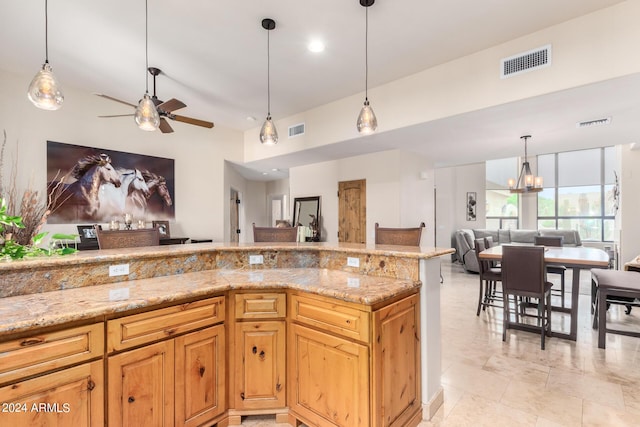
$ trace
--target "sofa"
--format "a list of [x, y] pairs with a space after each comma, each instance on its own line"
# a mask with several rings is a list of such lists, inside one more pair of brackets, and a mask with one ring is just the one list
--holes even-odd
[[501, 229], [459, 229], [454, 234], [457, 261], [461, 262], [467, 272], [479, 272], [477, 259], [474, 247], [474, 240], [479, 238], [492, 237], [494, 244], [507, 244], [511, 243], [526, 244], [534, 244], [535, 236], [563, 236], [563, 246], [582, 246], [582, 242], [578, 231], [572, 230], [529, 230], [521, 229], [517, 230]]

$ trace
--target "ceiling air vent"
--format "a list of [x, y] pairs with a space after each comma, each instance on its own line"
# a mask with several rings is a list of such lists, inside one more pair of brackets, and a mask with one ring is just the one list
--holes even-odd
[[594, 127], [592, 126], [609, 125], [611, 122], [611, 117], [606, 117], [608, 118], [595, 119], [597, 120], [584, 121], [576, 123], [576, 127], [579, 128]]
[[289, 138], [291, 138], [302, 135], [305, 133], [305, 125], [306, 124], [303, 123], [295, 125], [289, 127], [288, 130], [288, 134]]
[[515, 75], [534, 70], [550, 66], [551, 64], [551, 44], [545, 46], [511, 56], [501, 60], [501, 67], [500, 74], [501, 78], [506, 78]]

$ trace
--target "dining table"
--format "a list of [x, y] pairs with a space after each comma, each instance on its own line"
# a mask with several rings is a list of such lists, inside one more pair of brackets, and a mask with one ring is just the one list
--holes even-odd
[[[604, 269], [609, 268], [610, 257], [605, 251], [598, 248], [581, 246], [571, 247], [554, 247], [546, 246], [544, 258], [546, 265], [555, 265], [564, 266], [572, 271], [571, 302], [570, 307], [552, 306], [552, 310], [569, 313], [570, 319], [570, 329], [569, 333], [558, 331], [551, 331], [551, 336], [563, 338], [576, 341], [577, 337], [578, 307], [579, 296], [580, 274], [581, 270], [589, 270], [593, 268], [600, 268]], [[487, 249], [479, 253], [479, 259], [486, 261], [501, 261], [503, 245], [498, 245]]]

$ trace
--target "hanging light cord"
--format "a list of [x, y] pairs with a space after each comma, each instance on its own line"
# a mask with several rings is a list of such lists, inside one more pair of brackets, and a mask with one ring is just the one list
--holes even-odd
[[267, 33], [267, 65], [267, 76], [268, 98], [268, 112], [267, 116], [270, 117], [270, 64], [270, 30], [268, 30]]
[[368, 101], [368, 7], [365, 7], [365, 15], [366, 19], [365, 28], [365, 101]]
[[48, 0], [45, 0], [45, 64], [48, 64]]
[[148, 0], [145, 0], [145, 66], [146, 64], [145, 73], [145, 77], [146, 89], [145, 94], [148, 94], [148, 77], [147, 72], [149, 67], [148, 64]]

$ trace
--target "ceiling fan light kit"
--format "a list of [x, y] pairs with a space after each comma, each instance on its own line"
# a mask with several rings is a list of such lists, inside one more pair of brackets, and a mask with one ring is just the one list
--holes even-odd
[[276, 25], [275, 20], [268, 18], [263, 19], [261, 24], [264, 29], [267, 30], [267, 77], [268, 111], [266, 119], [260, 130], [260, 140], [263, 145], [275, 145], [278, 141], [278, 134], [275, 125], [273, 124], [270, 112], [270, 36], [269, 34], [271, 30], [275, 29]]
[[58, 110], [62, 105], [64, 101], [64, 97], [61, 91], [57, 80], [53, 73], [48, 60], [48, 0], [45, 0], [45, 61], [41, 69], [36, 75], [31, 82], [28, 89], [28, 99], [38, 108], [46, 110]]
[[520, 173], [516, 181], [515, 179], [511, 178], [508, 179], [508, 185], [510, 193], [535, 193], [543, 191], [543, 178], [539, 176], [534, 176], [530, 167], [527, 156], [527, 140], [532, 137], [529, 134], [519, 137], [525, 141], [525, 152], [524, 161], [522, 165]]
[[375, 132], [377, 128], [377, 119], [373, 110], [370, 105], [368, 98], [368, 8], [374, 4], [375, 0], [359, 0], [360, 4], [365, 8], [365, 99], [364, 104], [357, 118], [357, 129], [360, 134], [366, 135]]
[[143, 98], [140, 100], [135, 112], [134, 118], [136, 123], [141, 130], [148, 131], [155, 131], [160, 126], [160, 117], [155, 105], [149, 96], [148, 91], [148, 81], [147, 70], [149, 69], [148, 64], [148, 0], [145, 0], [145, 77], [146, 89]]

